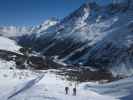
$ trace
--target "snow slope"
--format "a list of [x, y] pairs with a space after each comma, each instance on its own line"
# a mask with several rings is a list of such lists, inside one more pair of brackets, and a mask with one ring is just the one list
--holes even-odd
[[120, 99], [121, 100], [132, 100], [133, 98], [133, 77], [131, 77], [117, 81], [105, 84], [91, 83], [92, 82], [80, 84], [82, 85], [80, 86], [86, 90], [89, 90], [90, 92], [90, 90], [98, 93], [103, 94], [109, 95]]
[[72, 94], [72, 90], [69, 92], [69, 95], [65, 95], [65, 93], [64, 88], [70, 84], [71, 83], [70, 88], [72, 89], [73, 86], [74, 86], [75, 82], [70, 82], [65, 79], [64, 77], [57, 75], [54, 72], [57, 70], [38, 71], [32, 70], [19, 70], [15, 69], [11, 70], [9, 68], [14, 66], [14, 64], [10, 62], [0, 60], [0, 95], [0, 100], [75, 100], [73, 99], [80, 100], [89, 100], [87, 99], [96, 100], [118, 100], [114, 98], [115, 97], [105, 95], [101, 95], [95, 92], [89, 91], [83, 91], [85, 90], [80, 87], [77, 87], [77, 96], [73, 96]]
[[0, 49], [3, 50], [13, 51], [14, 52], [19, 50], [20, 46], [18, 46], [16, 42], [12, 40], [5, 37], [0, 36]]
[[[0, 77], [0, 79], [3, 81], [0, 84], [1, 89], [0, 92], [1, 93], [0, 100], [75, 100], [73, 99], [80, 100], [89, 100], [87, 99], [96, 100], [118, 100], [114, 98], [113, 97], [109, 96], [100, 95], [94, 92], [90, 91], [85, 92], [87, 91], [81, 90], [79, 87], [78, 91], [77, 96], [73, 96], [71, 92], [69, 95], [65, 95], [64, 88], [68, 83], [67, 81], [63, 80], [59, 77], [52, 73], [48, 71], [49, 72], [41, 73], [36, 76], [29, 76], [29, 78], [20, 79], [8, 77], [8, 76], [5, 78]], [[11, 71], [4, 71], [6, 74], [11, 76], [12, 73], [13, 75], [13, 72]], [[2, 72], [1, 75], [3, 74]], [[45, 76], [42, 75], [44, 74]], [[7, 90], [9, 91], [4, 91]], [[8, 73], [10, 72], [10, 74]], [[7, 81], [8, 79], [8, 83]], [[21, 71], [20, 72], [21, 74]], [[30, 74], [30, 71], [29, 72]]]
[[6, 69], [10, 69], [10, 67], [11, 67], [15, 69], [16, 65], [15, 62], [11, 61], [7, 61], [0, 59], [0, 70]]

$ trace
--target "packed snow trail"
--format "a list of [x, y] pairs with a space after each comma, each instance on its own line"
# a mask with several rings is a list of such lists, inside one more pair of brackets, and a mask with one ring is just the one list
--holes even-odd
[[[69, 84], [69, 82], [65, 80], [62, 80], [61, 77], [59, 77], [54, 74], [50, 72], [47, 72], [44, 77], [45, 78], [37, 78], [38, 81], [38, 79], [41, 81], [34, 82], [34, 80], [31, 81], [27, 83], [24, 87], [26, 87], [26, 88], [27, 91], [23, 91], [25, 90], [25, 88], [23, 88], [20, 90], [17, 92], [14, 93], [10, 97], [11, 100], [20, 100], [21, 97], [22, 99], [23, 100], [75, 100], [73, 99], [78, 100], [108, 100], [106, 99], [111, 100], [117, 100], [112, 97], [108, 96], [100, 95], [94, 92], [90, 91], [86, 91], [82, 90], [78, 87], [77, 88], [77, 95], [75, 96], [72, 95], [72, 90], [73, 86], [69, 86], [70, 90], [69, 95], [65, 95], [64, 87]], [[29, 86], [32, 88], [28, 89], [27, 86], [29, 87]], [[16, 93], [18, 93], [19, 92], [19, 93], [19, 95], [16, 95]], [[20, 91], [22, 90], [22, 92], [20, 92], [19, 91]], [[34, 83], [34, 87], [33, 85]], [[31, 85], [33, 86], [30, 86]]]
[[10, 99], [15, 96], [22, 92], [23, 92], [30, 88], [41, 80], [44, 76], [44, 74], [37, 77], [38, 78], [33, 79], [28, 82], [24, 84], [20, 87], [16, 87], [14, 92], [12, 93], [11, 94], [8, 98], [9, 99]]
[[[54, 73], [50, 71], [45, 71], [47, 72], [42, 72], [41, 71], [40, 76], [38, 72], [37, 75], [39, 77], [34, 76], [35, 74], [36, 73], [32, 73], [32, 75], [28, 77], [21, 79], [17, 79], [11, 78], [13, 73], [14, 72], [7, 73], [8, 75], [9, 73], [9, 78], [4, 78], [0, 77], [0, 81], [1, 79], [2, 81], [0, 84], [0, 91], [1, 95], [0, 96], [0, 100], [118, 100], [114, 98], [115, 97], [105, 95], [101, 95], [95, 92], [82, 89], [82, 87], [78, 86], [77, 87], [77, 95], [75, 96], [72, 95], [72, 91], [74, 84], [74, 82], [71, 82], [72, 85], [70, 85], [70, 81], [63, 79], [63, 77], [61, 76], [59, 76]], [[70, 89], [69, 94], [70, 95], [65, 95], [65, 86], [69, 86]], [[0, 72], [0, 76], [3, 76], [2, 72], [1, 74]], [[6, 71], [4, 72], [6, 73]], [[4, 92], [4, 96], [3, 94]], [[21, 71], [20, 72], [21, 74]], [[30, 71], [29, 72], [30, 74]]]

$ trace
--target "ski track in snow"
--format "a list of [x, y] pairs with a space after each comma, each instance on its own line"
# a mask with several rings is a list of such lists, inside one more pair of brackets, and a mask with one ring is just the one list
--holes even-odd
[[36, 78], [32, 80], [31, 80], [25, 84], [23, 84], [25, 85], [17, 89], [17, 88], [16, 86], [16, 91], [15, 91], [12, 93], [11, 94], [8, 98], [7, 100], [8, 100], [22, 92], [23, 92], [30, 88], [40, 81], [44, 76], [45, 75], [40, 75], [42, 76], [39, 76]]

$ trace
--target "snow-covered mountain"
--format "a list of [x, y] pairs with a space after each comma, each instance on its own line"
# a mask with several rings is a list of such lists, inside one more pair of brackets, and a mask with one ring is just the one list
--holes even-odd
[[33, 28], [34, 27], [24, 27], [26, 26], [22, 27], [10, 26], [1, 26], [0, 29], [0, 35], [8, 37], [11, 37], [20, 36], [24, 34], [30, 34], [32, 32]]
[[133, 29], [133, 1], [131, 0], [122, 0], [121, 2], [115, 3], [111, 3], [107, 5], [99, 5], [99, 4], [95, 2], [91, 2], [83, 4], [80, 8], [63, 19], [60, 22], [53, 26], [47, 29], [47, 31], [43, 32], [42, 33], [39, 37], [34, 34], [25, 37], [25, 36], [21, 37], [18, 42], [22, 45], [25, 46], [30, 46], [35, 50], [40, 52], [45, 55], [50, 56], [58, 56], [58, 59], [67, 63], [73, 64], [77, 64], [91, 66], [95, 67], [99, 69], [109, 69], [116, 72], [116, 73], [123, 74], [133, 74], [132, 68], [131, 66], [133, 63], [133, 33], [132, 35]]
[[35, 30], [34, 28], [34, 33], [39, 33], [43, 32], [49, 28], [50, 27], [57, 24], [58, 23], [58, 19], [57, 19], [53, 17], [54, 18], [51, 18], [45, 21], [40, 25], [36, 26]]
[[[60, 21], [54, 21], [49, 20], [38, 26], [30, 28], [25, 27], [20, 29], [15, 27], [4, 29], [7, 31], [2, 32], [0, 38], [0, 81], [0, 100], [53, 100], [89, 100], [87, 99], [96, 100], [133, 100], [133, 75], [133, 66], [132, 68], [133, 60], [133, 0], [118, 0], [122, 2], [116, 4], [100, 5], [94, 2], [87, 2], [74, 12], [69, 15]], [[98, 71], [102, 72], [106, 72], [105, 68], [110, 71], [120, 80], [114, 79], [114, 82], [112, 78], [110, 83], [105, 83], [109, 81], [103, 78], [96, 81], [89, 82], [79, 81], [78, 78], [86, 79], [86, 77], [95, 78], [101, 76], [105, 76], [108, 74], [102, 74], [97, 72]], [[29, 56], [21, 53], [14, 53], [21, 48], [15, 41], [16, 40], [21, 45], [25, 47], [29, 46], [34, 50], [38, 51], [38, 54], [30, 54]], [[32, 65], [31, 69], [26, 70], [22, 70], [16, 69], [18, 65], [20, 66], [24, 64], [29, 67]], [[42, 70], [32, 70], [36, 67], [40, 69], [40, 64], [42, 68], [44, 67], [51, 66], [48, 68], [55, 68], [52, 66], [56, 66], [55, 69]], [[67, 85], [69, 88], [69, 92], [66, 96], [64, 89]], [[72, 89], [75, 87], [77, 92], [74, 97]], [[72, 69], [71, 67], [75, 67], [74, 65], [66, 65], [68, 64], [76, 64], [77, 69]], [[90, 69], [97, 74], [93, 74], [87, 69]], [[28, 48], [23, 48], [19, 51], [26, 51], [23, 49], [30, 49]], [[60, 70], [55, 70], [58, 66]], [[70, 70], [70, 75], [66, 73]], [[79, 73], [75, 73], [78, 69]], [[46, 56], [42, 56], [41, 53], [45, 55]], [[9, 39], [10, 37], [15, 40]], [[49, 65], [53, 61], [54, 63]], [[123, 76], [117, 76], [118, 74]], [[24, 31], [19, 31], [22, 29]], [[31, 52], [31, 48], [30, 51], [27, 52]], [[129, 76], [131, 77], [124, 77]]]
[[42, 31], [48, 30], [46, 29], [56, 24], [58, 21], [56, 18], [52, 18], [50, 19], [49, 19], [45, 21], [41, 24], [37, 26], [30, 26], [32, 27], [24, 26], [20, 27], [14, 26], [1, 26], [0, 29], [0, 35], [8, 37], [15, 37], [25, 35], [29, 34], [27, 35], [34, 33], [38, 33], [39, 36], [39, 33], [44, 32]]

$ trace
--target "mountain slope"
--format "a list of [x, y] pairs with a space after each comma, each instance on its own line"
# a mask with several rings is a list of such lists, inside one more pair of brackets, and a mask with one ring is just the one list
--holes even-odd
[[133, 23], [133, 4], [132, 0], [128, 0], [130, 1], [130, 3], [126, 0], [122, 0], [124, 1], [117, 4], [111, 4], [102, 6], [94, 2], [88, 3], [83, 4], [81, 7], [71, 14], [63, 19], [57, 24], [47, 29], [43, 34], [38, 37], [37, 38], [35, 33], [29, 36], [24, 36], [20, 38], [19, 39], [18, 43], [24, 46], [29, 46], [33, 48], [34, 50], [38, 51], [47, 56], [58, 56], [58, 59], [67, 63], [72, 64], [77, 64], [91, 66], [100, 69], [100, 70], [105, 69], [113, 71], [113, 73], [120, 71], [119, 74], [133, 74], [131, 69], [133, 69], [131, 66], [133, 62], [132, 58], [133, 56], [133, 44], [133, 34], [132, 36], [133, 29], [132, 31]]

